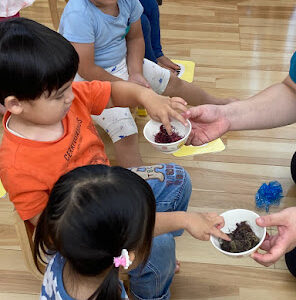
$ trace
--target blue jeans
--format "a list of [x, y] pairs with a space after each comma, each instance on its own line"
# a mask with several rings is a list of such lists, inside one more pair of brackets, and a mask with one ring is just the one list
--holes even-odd
[[159, 11], [158, 4], [156, 0], [140, 0], [141, 3], [144, 9], [144, 11], [141, 17], [141, 21], [143, 34], [145, 42], [145, 58], [157, 63], [157, 57], [163, 56], [161, 43], [160, 36]]
[[[162, 300], [171, 298], [169, 289], [174, 275], [176, 263], [175, 250], [175, 243], [174, 236], [178, 236], [182, 234], [183, 230], [164, 234], [154, 238], [153, 240], [151, 253], [147, 263], [144, 267], [140, 266], [129, 272], [130, 276], [130, 286], [133, 296], [137, 299], [157, 299]], [[186, 211], [191, 193], [192, 189], [190, 177], [186, 171], [181, 167], [175, 164], [159, 164], [159, 165], [135, 168], [130, 169], [148, 181], [154, 193], [156, 200], [156, 208], [157, 212]]]

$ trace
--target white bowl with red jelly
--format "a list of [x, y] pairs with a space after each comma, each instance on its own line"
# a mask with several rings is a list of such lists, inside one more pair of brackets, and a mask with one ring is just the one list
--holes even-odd
[[162, 123], [152, 120], [148, 121], [145, 126], [143, 130], [144, 136], [150, 144], [158, 150], [164, 153], [174, 153], [185, 144], [188, 138], [192, 128], [191, 124], [189, 120], [187, 120], [187, 126], [185, 126], [180, 122], [174, 119], [170, 122], [173, 130], [173, 134], [169, 137]]

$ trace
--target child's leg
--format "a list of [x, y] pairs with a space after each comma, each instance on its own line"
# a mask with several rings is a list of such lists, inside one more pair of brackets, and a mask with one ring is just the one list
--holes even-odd
[[145, 14], [143, 13], [141, 17], [141, 22], [142, 28], [145, 44], [145, 58], [147, 58], [149, 60], [155, 62], [153, 63], [157, 63], [156, 57], [155, 57], [153, 49], [151, 43], [151, 29], [149, 20]]
[[[151, 28], [150, 39], [151, 37], [151, 45], [153, 49], [155, 57], [157, 58], [161, 56], [163, 56], [161, 43], [160, 34], [159, 11], [158, 4], [156, 0], [140, 0], [141, 3], [144, 9], [144, 13], [149, 21]], [[149, 58], [145, 56], [145, 57], [149, 59]]]
[[[153, 242], [152, 251], [148, 262], [142, 270], [141, 266], [130, 272], [131, 279], [130, 281], [131, 291], [136, 299], [169, 299], [170, 295], [169, 288], [173, 278], [175, 271], [176, 264], [174, 236], [180, 235], [183, 231], [181, 230], [177, 232], [165, 234], [154, 238]], [[190, 177], [186, 171], [180, 166], [173, 164], [158, 164], [160, 165], [135, 168], [130, 169], [143, 178], [147, 180], [154, 192], [156, 200], [156, 208], [158, 212], [175, 211], [186, 211], [191, 193], [192, 189]]]
[[[139, 166], [143, 164], [139, 149], [138, 142], [138, 130], [130, 111], [129, 108], [113, 108], [109, 109], [105, 109], [101, 115], [97, 116], [92, 116], [93, 120], [108, 133], [109, 136], [113, 141], [117, 164], [123, 167]], [[75, 81], [83, 81], [84, 79], [77, 74], [75, 75]]]
[[151, 253], [147, 263], [144, 268], [140, 266], [129, 272], [130, 278], [130, 289], [134, 299], [145, 300], [159, 299], [163, 300], [170, 299], [170, 286], [174, 276], [176, 263], [175, 250], [175, 241], [173, 235], [169, 233], [158, 236], [153, 239]]
[[138, 166], [143, 165], [138, 145], [138, 132], [137, 127], [129, 109], [125, 108], [114, 107], [114, 108], [104, 110], [101, 115], [97, 116], [92, 116], [93, 120], [101, 127], [107, 132], [114, 144], [114, 148], [118, 165], [125, 167], [129, 167], [134, 166], [135, 163]]
[[219, 99], [215, 97], [208, 94], [196, 85], [192, 83], [187, 82], [170, 73], [167, 69], [162, 68], [154, 63], [144, 59], [143, 70], [143, 74], [146, 79], [154, 91], [160, 94], [172, 97], [175, 96], [181, 97], [186, 100], [188, 104], [194, 106], [204, 104], [225, 104], [230, 102], [233, 100], [227, 99]]

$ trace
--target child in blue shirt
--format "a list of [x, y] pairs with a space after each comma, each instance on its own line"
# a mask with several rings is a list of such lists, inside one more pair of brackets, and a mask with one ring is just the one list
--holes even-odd
[[[227, 100], [221, 100], [207, 94], [196, 85], [183, 81], [166, 69], [144, 58], [145, 48], [141, 24], [141, 17], [143, 10], [139, 0], [120, 0], [116, 1], [98, 0], [70, 0], [66, 6], [62, 15], [59, 29], [61, 34], [73, 44], [80, 57], [80, 64], [76, 80], [105, 80], [110, 81], [127, 80], [152, 89], [159, 94], [170, 96], [180, 96], [191, 105], [196, 105], [206, 103], [221, 104], [230, 102]], [[112, 109], [103, 111], [100, 117], [95, 117], [96, 122], [108, 132], [115, 146], [116, 157], [120, 159], [119, 164], [126, 167], [143, 164], [138, 148], [137, 128], [129, 111], [125, 109]], [[121, 150], [128, 149], [128, 151]]]

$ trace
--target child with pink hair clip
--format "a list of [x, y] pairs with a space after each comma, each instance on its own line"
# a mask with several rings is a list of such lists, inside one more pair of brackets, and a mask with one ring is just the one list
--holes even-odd
[[[166, 192], [156, 193], [162, 183], [151, 179], [146, 181], [133, 171], [119, 167], [111, 167], [104, 165], [90, 165], [77, 168], [62, 176], [56, 183], [52, 190], [48, 203], [39, 220], [35, 234], [35, 260], [38, 267], [37, 258], [42, 259], [44, 253], [50, 256], [41, 291], [41, 300], [113, 300], [128, 299], [123, 285], [119, 278], [119, 274], [124, 270], [129, 271], [130, 279], [130, 291], [133, 299], [170, 299], [169, 286], [174, 275], [175, 263], [175, 256], [174, 251], [168, 251], [159, 243], [155, 249], [156, 239], [162, 238], [174, 248], [174, 241], [173, 237], [181, 234], [185, 228], [193, 237], [202, 240], [208, 240], [210, 234], [226, 239], [229, 238], [216, 227], [224, 227], [224, 218], [214, 213], [208, 213], [186, 212], [182, 198], [176, 201], [176, 211], [163, 211], [168, 199]], [[155, 281], [151, 279], [151, 273], [158, 272], [154, 263], [157, 260], [163, 260], [162, 266], [166, 272]], [[167, 293], [161, 297], [151, 297], [150, 292], [156, 293], [161, 287], [166, 282]], [[140, 277], [144, 277], [147, 285], [141, 284], [141, 297], [134, 293], [139, 283]], [[175, 190], [174, 184], [170, 189]]]

